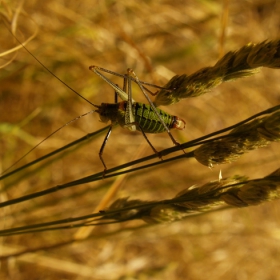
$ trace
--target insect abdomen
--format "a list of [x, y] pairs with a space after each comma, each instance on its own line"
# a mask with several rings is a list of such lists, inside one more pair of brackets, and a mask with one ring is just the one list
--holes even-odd
[[[137, 103], [139, 102], [133, 104], [133, 105], [135, 112], [135, 122], [142, 128], [144, 132], [149, 133], [160, 133], [166, 131], [166, 130], [156, 114], [151, 107], [151, 106], [141, 103]], [[173, 128], [174, 120], [175, 122], [175, 117], [159, 109], [156, 109], [164, 122], [168, 128]]]

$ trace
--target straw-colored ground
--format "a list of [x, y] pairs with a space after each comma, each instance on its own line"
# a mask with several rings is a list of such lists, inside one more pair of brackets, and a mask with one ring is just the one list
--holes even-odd
[[[3, 0], [0, 7], [2, 15], [14, 23], [8, 27], [14, 29], [17, 37], [22, 43], [38, 30], [37, 36], [26, 45], [30, 52], [62, 80], [96, 105], [114, 100], [113, 90], [98, 77], [88, 70], [88, 65], [97, 65], [119, 73], [125, 73], [128, 67], [133, 68], [141, 80], [163, 86], [175, 74], [190, 74], [203, 67], [214, 65], [225, 52], [238, 49], [250, 42], [260, 42], [266, 39], [279, 39], [280, 5], [277, 0], [243, 1], [117, 1], [13, 1]], [[71, 242], [74, 238], [80, 238], [86, 233], [78, 228], [1, 237], [0, 256], [21, 252], [27, 253], [1, 260], [0, 279], [202, 279], [279, 279], [280, 234], [279, 229], [279, 201], [275, 200], [256, 207], [229, 209], [192, 217], [179, 222], [147, 226], [142, 220], [94, 227], [86, 240]], [[261, 178], [279, 168], [279, 143], [273, 143], [267, 147], [245, 154], [236, 162], [219, 166], [211, 170], [192, 159], [186, 159], [132, 173], [126, 176], [80, 185], [21, 203], [1, 208], [1, 230], [59, 219], [91, 214], [111, 187], [119, 183], [119, 191], [111, 195], [111, 202], [122, 197], [145, 200], [158, 200], [172, 198], [181, 190], [195, 184], [202, 184], [218, 179], [220, 168], [224, 177], [229, 177], [237, 174], [251, 178]], [[4, 170], [52, 132], [75, 117], [93, 109], [91, 105], [80, 98], [47, 72], [23, 48], [16, 54], [2, 55], [0, 62], [4, 67], [0, 71], [0, 141], [1, 169]], [[172, 133], [182, 143], [234, 124], [263, 110], [279, 104], [279, 70], [262, 69], [260, 73], [248, 78], [223, 84], [209, 93], [196, 98], [186, 99], [174, 105], [161, 108], [186, 120], [186, 130]], [[72, 149], [67, 155], [31, 172], [26, 171], [1, 181], [1, 201], [17, 198], [90, 175], [103, 170], [98, 153], [105, 134], [76, 149]], [[117, 127], [113, 131], [104, 152], [104, 158], [108, 168], [151, 154], [151, 150], [142, 135]], [[20, 162], [18, 166], [25, 164], [76, 139], [105, 126], [99, 119], [97, 114], [87, 116], [64, 128], [42, 144]], [[19, 44], [1, 21], [0, 53], [4, 53]], [[156, 149], [161, 150], [173, 146], [168, 134], [148, 135]], [[133, 90], [133, 99], [147, 103], [136, 86]], [[121, 86], [122, 80], [112, 76], [107, 76]], [[99, 207], [105, 208], [105, 202]]]

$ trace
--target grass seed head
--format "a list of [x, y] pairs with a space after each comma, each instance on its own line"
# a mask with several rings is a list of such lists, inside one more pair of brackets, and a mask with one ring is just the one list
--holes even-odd
[[274, 41], [266, 41], [256, 44], [249, 44], [236, 51], [231, 51], [226, 54], [212, 67], [207, 67], [199, 70], [193, 74], [189, 75], [175, 75], [164, 87], [165, 89], [160, 90], [157, 95], [154, 104], [157, 106], [164, 105], [164, 106], [176, 103], [185, 98], [196, 97], [206, 93], [223, 82], [245, 77], [250, 76], [258, 72], [260, 67], [276, 68], [280, 68], [280, 40], [276, 40]]

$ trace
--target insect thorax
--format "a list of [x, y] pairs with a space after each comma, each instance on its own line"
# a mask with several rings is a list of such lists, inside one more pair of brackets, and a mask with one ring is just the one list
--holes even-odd
[[[113, 123], [119, 122], [120, 115], [119, 117], [120, 112], [119, 111], [120, 103], [112, 103], [114, 104], [106, 103], [102, 103], [96, 112], [98, 113], [100, 117], [100, 121], [106, 123], [109, 121], [110, 121]], [[121, 103], [123, 103], [122, 101]]]

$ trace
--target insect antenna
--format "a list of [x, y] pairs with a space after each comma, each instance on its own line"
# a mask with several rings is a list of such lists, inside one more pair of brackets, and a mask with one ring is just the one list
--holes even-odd
[[[46, 140], [63, 128], [83, 117], [94, 112], [97, 112], [100, 107], [100, 106], [94, 104], [84, 97], [79, 93], [62, 80], [55, 74], [50, 70], [37, 58], [26, 48], [7, 26], [6, 27], [11, 34], [22, 47], [49, 73], [73, 92], [80, 97], [93, 106], [97, 108], [96, 110], [92, 110], [73, 119], [57, 129], [37, 144], [30, 150], [21, 157], [9, 167], [3, 171], [0, 175], [2, 175], [6, 174], [8, 170], [9, 170], [17, 164], [25, 157], [35, 149]], [[0, 176], [0, 180], [3, 179], [3, 176]]]
[[[6, 174], [9, 170], [20, 162], [20, 161], [34, 150], [45, 141], [48, 139], [60, 130], [65, 127], [74, 122], [87, 115], [92, 114], [92, 113], [98, 111], [96, 110], [92, 110], [88, 112], [78, 116], [73, 119], [65, 124], [54, 131], [49, 135], [33, 147], [26, 153], [22, 156], [15, 162], [9, 167], [2, 172], [1, 175], [2, 175]], [[0, 176], [0, 180], [3, 179], [3, 176]]]
[[81, 98], [85, 100], [87, 102], [93, 106], [97, 108], [99, 108], [100, 107], [94, 104], [84, 97], [79, 93], [71, 87], [65, 82], [61, 79], [54, 73], [50, 70], [36, 57], [27, 49], [13, 33], [10, 29], [6, 26], [8, 30], [11, 34], [22, 47], [38, 62], [44, 69], [59, 81], [63, 84], [69, 89]]

